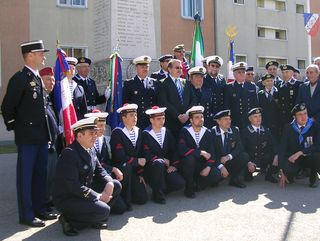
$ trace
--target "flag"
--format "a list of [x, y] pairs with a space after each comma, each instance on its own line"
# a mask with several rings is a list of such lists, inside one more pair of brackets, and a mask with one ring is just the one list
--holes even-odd
[[228, 74], [227, 83], [229, 83], [234, 81], [234, 77], [232, 69], [233, 64], [235, 63], [234, 56], [234, 40], [229, 40], [228, 57], [229, 61], [228, 62], [227, 68]]
[[66, 74], [69, 70], [69, 66], [65, 58], [66, 56], [65, 52], [59, 48], [57, 50], [57, 58], [55, 68], [55, 81], [56, 79], [54, 90], [54, 105], [56, 110], [59, 115], [59, 121], [63, 127], [66, 144], [67, 145], [71, 144], [74, 139], [73, 131], [71, 129], [71, 125], [77, 122], [76, 112], [73, 105], [70, 91], [69, 84]]
[[201, 27], [201, 18], [199, 14], [198, 13], [194, 16], [195, 22], [195, 27], [193, 41], [191, 56], [191, 66], [193, 67], [197, 66], [201, 66], [203, 65], [202, 61], [204, 57], [204, 44], [202, 32]]
[[108, 124], [110, 125], [111, 129], [114, 129], [118, 125], [120, 121], [120, 117], [116, 110], [122, 106], [122, 75], [121, 64], [122, 60], [120, 56], [116, 51], [115, 53], [110, 56], [110, 96], [107, 103], [107, 112], [109, 113], [108, 120]]
[[315, 36], [319, 30], [320, 24], [320, 19], [319, 14], [309, 13], [304, 13], [304, 22], [305, 28], [307, 32], [310, 36]]

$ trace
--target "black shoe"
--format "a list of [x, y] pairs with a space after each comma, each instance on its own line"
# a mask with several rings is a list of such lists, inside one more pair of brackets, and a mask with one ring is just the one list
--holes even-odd
[[265, 177], [265, 181], [268, 181], [272, 183], [278, 183], [278, 180], [275, 178], [270, 174], [271, 175], [266, 175]]
[[33, 220], [29, 221], [23, 221], [23, 220], [19, 222], [20, 224], [25, 225], [32, 227], [43, 227], [45, 226], [45, 222], [42, 220], [35, 217]]
[[184, 191], [184, 195], [188, 198], [195, 198], [195, 194], [194, 191], [188, 190], [187, 189]]
[[318, 187], [319, 181], [317, 175], [317, 174], [313, 175], [310, 175], [309, 182], [309, 187], [314, 188]]
[[246, 173], [244, 176], [244, 180], [248, 182], [249, 182], [253, 181], [253, 177], [252, 173]]
[[108, 227], [107, 223], [97, 223], [95, 224], [94, 224], [91, 226], [93, 229], [97, 229], [102, 230], [103, 229], [107, 229]]
[[161, 191], [159, 192], [153, 192], [152, 195], [152, 199], [155, 203], [164, 204], [166, 203], [166, 201], [163, 193]]
[[45, 221], [48, 220], [53, 220], [58, 218], [58, 214], [52, 213], [51, 213], [43, 212], [45, 213], [37, 214], [35, 216], [40, 219]]
[[241, 182], [238, 178], [234, 178], [230, 180], [229, 185], [232, 186], [240, 188], [245, 188], [246, 186], [245, 184]]
[[131, 204], [127, 204], [127, 211], [132, 211], [133, 209]]
[[77, 229], [73, 227], [72, 226], [71, 224], [66, 221], [62, 215], [60, 215], [59, 218], [59, 222], [61, 223], [63, 232], [66, 236], [77, 236], [79, 233]]

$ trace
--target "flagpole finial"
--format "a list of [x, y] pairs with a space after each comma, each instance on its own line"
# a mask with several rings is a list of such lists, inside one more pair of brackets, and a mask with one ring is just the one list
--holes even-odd
[[199, 13], [200, 12], [196, 12], [196, 14], [194, 16], [194, 20], [196, 21], [198, 21], [196, 20], [201, 21], [201, 17]]
[[232, 41], [238, 33], [237, 29], [235, 25], [229, 25], [226, 30], [226, 34], [228, 37], [230, 41]]
[[60, 48], [60, 42], [57, 38], [56, 43], [56, 47], [59, 48]]

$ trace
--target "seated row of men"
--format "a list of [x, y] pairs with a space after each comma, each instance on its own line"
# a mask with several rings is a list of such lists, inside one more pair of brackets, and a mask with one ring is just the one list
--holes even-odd
[[231, 110], [222, 110], [214, 116], [217, 125], [211, 129], [204, 127], [203, 106], [193, 106], [186, 113], [191, 123], [182, 128], [177, 142], [168, 129], [164, 127], [166, 106], [161, 108], [156, 106], [146, 111], [150, 118], [151, 125], [144, 130], [140, 130], [136, 125], [138, 105], [134, 104], [126, 104], [116, 111], [121, 114], [122, 124], [113, 130], [110, 141], [112, 159], [109, 155], [107, 141], [103, 136], [106, 118], [108, 114], [96, 110], [86, 115], [87, 118], [79, 121], [72, 126], [76, 140], [61, 153], [57, 166], [53, 194], [54, 202], [57, 208], [62, 214], [60, 219], [62, 223], [63, 231], [66, 235], [77, 235], [79, 229], [91, 226], [98, 228], [107, 228], [106, 222], [110, 211], [119, 214], [132, 209], [132, 203], [143, 204], [147, 202], [148, 198], [146, 183], [151, 186], [153, 202], [162, 204], [166, 203], [165, 195], [184, 188], [184, 195], [189, 198], [195, 198], [195, 191], [199, 191], [209, 186], [214, 186], [224, 179], [230, 176], [229, 185], [241, 188], [247, 187], [240, 179], [243, 174], [246, 181], [252, 181], [254, 172], [259, 168], [266, 172], [265, 180], [275, 183], [279, 181], [273, 176], [280, 165], [281, 169], [280, 185], [291, 183], [297, 171], [302, 167], [311, 167], [310, 187], [317, 187], [317, 175], [320, 171], [320, 133], [319, 124], [309, 118], [304, 104], [298, 104], [291, 110], [294, 121], [286, 126], [283, 132], [280, 149], [276, 149], [269, 129], [261, 125], [261, 108], [253, 108], [248, 113], [250, 124], [240, 132], [238, 128], [231, 125]]

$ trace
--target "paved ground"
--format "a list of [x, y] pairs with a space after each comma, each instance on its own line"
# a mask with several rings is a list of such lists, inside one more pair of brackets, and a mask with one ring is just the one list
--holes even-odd
[[35, 240], [39, 241], [48, 240], [73, 240], [88, 241], [111, 240], [215, 240], [259, 240], [263, 241], [270, 240], [320, 241], [320, 188], [314, 189], [307, 187], [307, 180], [301, 180], [283, 190], [276, 185], [264, 182], [262, 177], [258, 176], [256, 181], [249, 184], [246, 189], [239, 189], [230, 187], [223, 183], [218, 188], [210, 188], [198, 194], [196, 199], [191, 200], [183, 197], [181, 193], [175, 193], [168, 196], [166, 205], [159, 205], [149, 202], [143, 206], [135, 206], [133, 211], [120, 216], [111, 216], [109, 222], [109, 230], [100, 231], [96, 230], [83, 230], [80, 236], [68, 238], [62, 234], [60, 225], [56, 221], [48, 222], [46, 227], [40, 229], [30, 228], [17, 224], [17, 210], [15, 186], [15, 176], [16, 154], [2, 154], [0, 158], [0, 240]]

